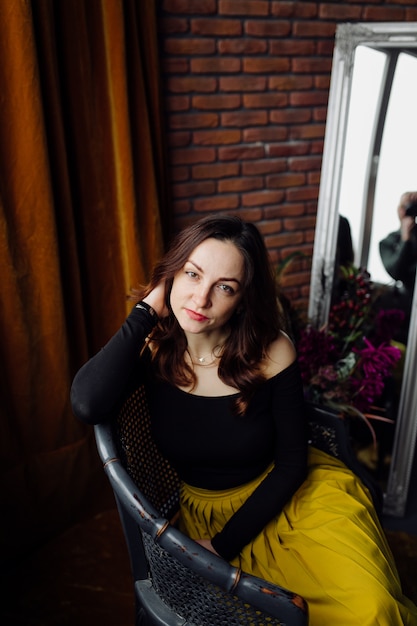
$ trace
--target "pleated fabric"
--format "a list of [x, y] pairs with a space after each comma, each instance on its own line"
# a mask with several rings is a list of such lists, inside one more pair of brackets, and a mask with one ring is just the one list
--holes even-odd
[[[303, 596], [309, 602], [310, 626], [417, 626], [417, 607], [403, 595], [394, 560], [367, 490], [360, 481], [342, 462], [314, 448], [310, 448], [308, 477], [283, 510], [250, 544], [246, 545], [232, 564], [247, 572], [275, 583]], [[181, 527], [192, 539], [211, 538], [219, 531], [264, 478], [270, 469], [263, 475], [242, 487], [214, 492], [183, 484], [181, 494]]]

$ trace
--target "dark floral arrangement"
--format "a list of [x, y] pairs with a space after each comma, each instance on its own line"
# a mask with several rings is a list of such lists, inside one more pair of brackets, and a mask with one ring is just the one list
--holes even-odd
[[313, 403], [324, 405], [336, 410], [343, 416], [355, 416], [363, 418], [373, 432], [369, 419], [375, 418], [390, 421], [384, 417], [383, 407], [377, 405], [383, 393], [387, 378], [391, 376], [403, 353], [393, 343], [393, 332], [404, 319], [404, 313], [398, 309], [380, 310], [375, 313], [370, 275], [364, 270], [350, 266], [341, 268], [337, 287], [338, 295], [330, 310], [328, 323], [325, 328], [318, 329], [309, 324], [301, 330], [298, 345], [299, 361], [307, 400]]

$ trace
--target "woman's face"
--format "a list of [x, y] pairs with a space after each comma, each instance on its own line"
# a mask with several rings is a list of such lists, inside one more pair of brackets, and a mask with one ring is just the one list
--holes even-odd
[[209, 238], [197, 246], [191, 253], [183, 268], [175, 275], [170, 296], [170, 301], [173, 312], [183, 330], [190, 333], [200, 333], [221, 330], [227, 323], [236, 309], [243, 295], [244, 262], [242, 254], [232, 242]]

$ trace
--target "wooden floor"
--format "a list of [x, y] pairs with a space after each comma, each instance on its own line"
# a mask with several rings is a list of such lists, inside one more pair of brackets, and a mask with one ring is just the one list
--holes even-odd
[[0, 623], [5, 626], [134, 626], [134, 598], [128, 558], [117, 511], [113, 508], [99, 513], [88, 520], [75, 525], [31, 556], [8, 578], [5, 611]]

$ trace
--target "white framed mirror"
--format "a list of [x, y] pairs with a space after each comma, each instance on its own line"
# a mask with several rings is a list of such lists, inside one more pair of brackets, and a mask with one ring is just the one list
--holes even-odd
[[[417, 190], [417, 158], [415, 148], [417, 142], [417, 23], [373, 23], [341, 24], [337, 26], [330, 88], [310, 287], [309, 318], [318, 326], [326, 324], [331, 304], [339, 222], [339, 215], [347, 218], [351, 230], [355, 266], [368, 269], [372, 280], [388, 291], [398, 289], [397, 283], [385, 270], [380, 257], [379, 242], [389, 233], [399, 229], [397, 206], [403, 192]], [[384, 511], [387, 515], [404, 516], [417, 435], [417, 297], [415, 288], [408, 311], [405, 358], [391, 450], [387, 481], [384, 485]]]

